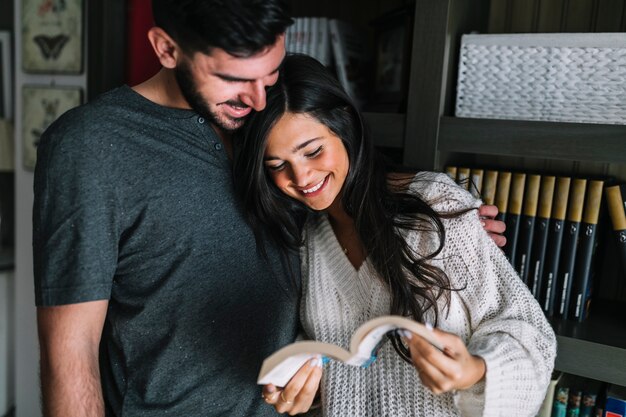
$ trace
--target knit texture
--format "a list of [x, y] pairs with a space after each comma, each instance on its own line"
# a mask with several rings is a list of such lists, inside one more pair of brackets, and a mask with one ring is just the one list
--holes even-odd
[[[321, 385], [322, 409], [325, 416], [428, 416], [534, 416], [542, 403], [554, 364], [556, 345], [555, 336], [540, 307], [500, 250], [482, 228], [476, 209], [452, 219], [443, 219], [446, 235], [444, 250], [432, 262], [446, 272], [454, 288], [464, 288], [452, 292], [450, 304], [446, 310], [441, 299], [438, 329], [457, 334], [466, 344], [470, 352], [484, 358], [487, 369], [486, 378], [468, 390], [436, 395], [422, 385], [415, 368], [403, 361], [388, 342], [383, 346], [377, 359], [367, 370], [332, 361], [325, 368]], [[322, 215], [311, 220], [305, 229], [306, 243], [301, 252], [304, 281], [301, 317], [305, 331], [311, 338], [349, 348], [350, 337], [361, 324], [370, 319], [390, 313], [390, 295], [367, 258], [357, 271], [345, 256], [326, 216]], [[443, 174], [419, 173], [409, 188], [442, 213], [478, 207], [481, 203]], [[430, 253], [439, 243], [435, 235], [422, 232], [410, 232], [406, 239], [416, 253]], [[434, 322], [434, 315], [429, 311], [425, 319]]]

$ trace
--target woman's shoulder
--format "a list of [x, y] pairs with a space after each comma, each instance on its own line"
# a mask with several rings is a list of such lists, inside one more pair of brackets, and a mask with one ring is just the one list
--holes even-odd
[[419, 196], [423, 201], [427, 203], [436, 211], [441, 213], [454, 212], [477, 207], [482, 203], [466, 190], [458, 185], [446, 174], [437, 172], [422, 171], [414, 174], [409, 177], [405, 174], [394, 174], [394, 177], [390, 177], [390, 181], [397, 182], [399, 177], [403, 182], [404, 188], [410, 192]]

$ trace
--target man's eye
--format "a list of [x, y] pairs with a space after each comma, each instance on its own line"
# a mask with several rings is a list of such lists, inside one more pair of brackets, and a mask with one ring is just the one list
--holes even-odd
[[317, 148], [317, 149], [310, 153], [304, 155], [308, 158], [313, 158], [317, 156], [322, 152], [323, 148], [323, 146], [321, 146]]

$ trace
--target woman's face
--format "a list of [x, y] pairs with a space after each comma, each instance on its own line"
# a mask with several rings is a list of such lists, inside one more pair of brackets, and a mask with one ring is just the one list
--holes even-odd
[[264, 158], [266, 167], [272, 179], [280, 190], [289, 196], [302, 202], [314, 210], [324, 210], [330, 207], [336, 200], [339, 205], [339, 197], [349, 169], [349, 160], [347, 152], [340, 138], [335, 135], [323, 124], [319, 122], [314, 118], [305, 114], [285, 113], [276, 123], [269, 133]]

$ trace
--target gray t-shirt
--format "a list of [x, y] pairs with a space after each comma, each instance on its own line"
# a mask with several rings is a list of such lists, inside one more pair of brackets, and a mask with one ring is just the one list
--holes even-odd
[[209, 123], [192, 111], [166, 108], [148, 101], [128, 87], [121, 87], [63, 115], [45, 134], [40, 144], [35, 179], [34, 230], [33, 234], [36, 300], [39, 307], [106, 299], [110, 302], [101, 344], [101, 371], [108, 414], [118, 416], [271, 416], [276, 412], [262, 401], [256, 377], [264, 358], [280, 347], [295, 340], [298, 320], [299, 276], [297, 261], [293, 275], [286, 273], [275, 251], [269, 251], [269, 261], [258, 255], [252, 231], [246, 225], [233, 192], [231, 167], [225, 151]]

